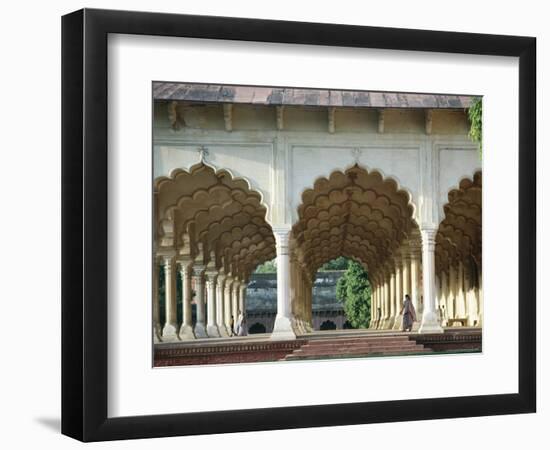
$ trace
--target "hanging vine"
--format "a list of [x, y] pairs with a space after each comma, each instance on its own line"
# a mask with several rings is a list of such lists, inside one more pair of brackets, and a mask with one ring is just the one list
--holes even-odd
[[468, 109], [468, 116], [470, 124], [469, 136], [472, 141], [477, 143], [479, 148], [480, 158], [482, 153], [482, 98], [475, 98]]

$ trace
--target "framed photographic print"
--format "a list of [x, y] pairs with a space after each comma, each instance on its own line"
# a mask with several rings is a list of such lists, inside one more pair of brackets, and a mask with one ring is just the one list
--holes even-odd
[[[96, 10], [82, 10], [63, 17], [63, 184], [62, 433], [89, 441], [535, 412], [535, 130], [535, 38], [229, 18]], [[338, 389], [321, 389], [339, 379]]]

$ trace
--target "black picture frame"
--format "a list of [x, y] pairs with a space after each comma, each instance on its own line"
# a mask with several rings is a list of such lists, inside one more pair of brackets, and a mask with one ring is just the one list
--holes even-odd
[[[234, 18], [84, 9], [62, 17], [62, 433], [83, 441], [92, 441], [342, 425], [536, 412], [536, 39], [532, 37], [462, 33]], [[506, 394], [340, 404], [107, 418], [108, 385], [107, 376], [107, 253], [107, 38], [109, 33], [248, 41], [488, 55], [519, 57], [519, 269], [518, 273], [519, 381], [518, 392]]]

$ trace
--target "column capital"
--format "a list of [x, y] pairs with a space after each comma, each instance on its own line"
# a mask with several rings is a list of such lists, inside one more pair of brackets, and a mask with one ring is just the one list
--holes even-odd
[[272, 228], [275, 237], [276, 243], [277, 248], [287, 248], [288, 253], [289, 239], [290, 239], [291, 227], [286, 225], [284, 226], [276, 226]]
[[205, 267], [206, 266], [198, 264], [200, 265], [193, 265], [192, 270], [192, 272], [193, 276], [198, 277], [202, 276], [205, 270]]
[[436, 228], [431, 227], [427, 228], [421, 228], [422, 244], [423, 248], [427, 248], [431, 251], [433, 251], [435, 246], [435, 241], [438, 229]]
[[218, 273], [217, 271], [213, 271], [209, 270], [204, 272], [206, 279], [207, 282], [215, 282], [218, 277]]
[[178, 258], [175, 262], [179, 265], [181, 273], [184, 274], [191, 273], [192, 271], [193, 263], [193, 259], [189, 258]]

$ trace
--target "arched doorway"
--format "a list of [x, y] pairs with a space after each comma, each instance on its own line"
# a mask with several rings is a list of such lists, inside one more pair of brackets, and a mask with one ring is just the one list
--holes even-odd
[[[164, 265], [164, 294], [160, 299], [158, 278], [154, 278], [153, 297], [153, 319], [156, 339], [166, 341], [211, 337], [227, 336], [231, 335], [231, 327], [245, 311], [245, 290], [250, 273], [257, 265], [275, 257], [275, 241], [271, 227], [266, 220], [267, 211], [260, 194], [252, 189], [246, 180], [234, 177], [226, 170], [217, 170], [201, 161], [189, 170], [177, 169], [168, 177], [160, 177], [154, 182], [155, 244], [154, 265]], [[181, 292], [182, 302], [182, 313], [180, 318], [177, 313], [176, 292]], [[164, 302], [164, 317], [159, 317], [160, 301]], [[196, 322], [193, 321], [192, 302], [196, 304]], [[160, 271], [155, 267], [154, 275]]]
[[414, 209], [409, 193], [399, 187], [393, 179], [385, 178], [377, 171], [369, 171], [357, 164], [343, 172], [335, 171], [327, 178], [316, 179], [313, 187], [304, 191], [302, 195], [302, 203], [298, 208], [298, 222], [292, 227], [290, 260], [291, 268], [291, 289], [293, 312], [299, 333], [311, 332], [312, 287], [316, 271], [324, 263], [340, 256], [355, 260], [368, 272], [372, 287], [372, 307], [369, 313], [369, 328], [391, 329], [401, 327], [399, 314], [405, 293], [414, 294], [418, 303], [418, 275], [411, 277], [411, 248], [416, 248], [418, 237], [418, 228], [413, 218]]
[[266, 327], [262, 324], [258, 322], [256, 322], [249, 328], [248, 333], [251, 334], [257, 334], [266, 333]]
[[336, 324], [332, 321], [331, 320], [327, 320], [323, 322], [320, 327], [320, 330], [324, 331], [331, 330], [336, 330], [337, 328]]

